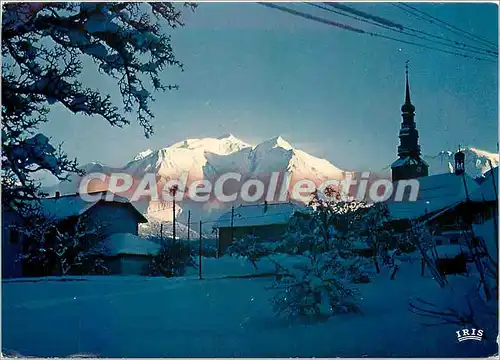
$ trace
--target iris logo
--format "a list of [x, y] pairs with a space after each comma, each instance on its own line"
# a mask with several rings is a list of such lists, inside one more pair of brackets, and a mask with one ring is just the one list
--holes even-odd
[[460, 342], [470, 340], [482, 341], [483, 331], [482, 329], [477, 329], [479, 330], [472, 328], [474, 329], [464, 329], [457, 331], [456, 332], [458, 341]]

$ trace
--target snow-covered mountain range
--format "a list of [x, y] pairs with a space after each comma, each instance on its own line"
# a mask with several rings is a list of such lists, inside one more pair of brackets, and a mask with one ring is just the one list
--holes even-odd
[[320, 178], [341, 179], [344, 172], [326, 160], [312, 156], [301, 150], [295, 148], [280, 136], [268, 140], [253, 146], [229, 134], [218, 138], [188, 139], [174, 144], [168, 147], [153, 151], [147, 150], [139, 154], [125, 166], [127, 172], [138, 175], [147, 172], [154, 172], [163, 177], [168, 178], [176, 176], [184, 172], [188, 172], [191, 178], [210, 178], [228, 172], [238, 172], [244, 174], [256, 174], [269, 173], [277, 171], [288, 171], [297, 176], [303, 176], [313, 179]]
[[[100, 172], [109, 173], [115, 171], [126, 172], [140, 178], [143, 173], [155, 173], [163, 178], [175, 178], [184, 173], [188, 173], [190, 179], [213, 179], [227, 172], [236, 172], [249, 176], [282, 171], [290, 172], [294, 177], [314, 180], [335, 179], [342, 179], [345, 172], [324, 159], [320, 159], [294, 147], [280, 136], [265, 141], [256, 145], [251, 145], [230, 134], [216, 138], [188, 139], [157, 150], [148, 149], [139, 153], [121, 169], [116, 169], [97, 163], [88, 164], [82, 167], [87, 172]], [[471, 147], [463, 149], [466, 156], [466, 172], [473, 177], [477, 177], [489, 170], [489, 160], [495, 168], [499, 163], [499, 155]], [[144, 202], [135, 205], [152, 220], [161, 221], [172, 221], [172, 205], [164, 203]], [[423, 157], [429, 164], [430, 175], [453, 171], [454, 153], [450, 151], [441, 151], [438, 155]], [[213, 208], [204, 204], [187, 204], [183, 203], [178, 207], [177, 216], [185, 217], [187, 207], [191, 209], [195, 220], [202, 215], [214, 217], [226, 208]], [[64, 194], [78, 191], [79, 176], [71, 176], [70, 181], [60, 183], [57, 188], [46, 189], [50, 194], [57, 190]]]
[[[493, 167], [498, 167], [500, 162], [498, 153], [492, 153], [472, 147], [461, 148], [465, 155], [465, 172], [474, 178], [480, 177], [485, 173], [490, 170], [490, 160]], [[429, 165], [429, 173], [431, 175], [449, 172], [453, 172], [455, 163], [454, 158], [454, 152], [450, 151], [442, 151], [435, 156], [424, 155], [423, 158]]]
[[[230, 134], [215, 138], [188, 139], [158, 150], [147, 150], [139, 154], [124, 167], [125, 171], [137, 177], [144, 173], [153, 172], [166, 179], [178, 177], [181, 173], [189, 173], [189, 180], [204, 179], [214, 179], [223, 174], [230, 172], [236, 172], [248, 177], [261, 176], [275, 172], [290, 172], [294, 178], [307, 178], [312, 180], [343, 179], [343, 171], [326, 160], [315, 157], [295, 148], [280, 136], [268, 140], [256, 145], [249, 144]], [[188, 204], [184, 203], [179, 206], [184, 209], [179, 213], [183, 219], [188, 209], [192, 212], [193, 218], [204, 217], [214, 218], [227, 208], [218, 204]], [[146, 211], [151, 219], [163, 221], [171, 221], [173, 214], [169, 204], [154, 202], [149, 202]]]

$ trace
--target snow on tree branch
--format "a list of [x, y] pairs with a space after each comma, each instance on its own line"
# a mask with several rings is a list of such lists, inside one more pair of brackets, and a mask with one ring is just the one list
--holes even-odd
[[[168, 66], [176, 66], [182, 69], [182, 65], [174, 56], [170, 37], [162, 31], [167, 26], [171, 28], [182, 26], [180, 10], [173, 3], [78, 3], [12, 4], [3, 5], [2, 54], [8, 65], [4, 70], [10, 77], [5, 78], [4, 91], [10, 96], [22, 98], [29, 96], [38, 104], [59, 102], [72, 112], [101, 116], [115, 126], [122, 126], [129, 123], [117, 106], [113, 105], [108, 95], [101, 95], [99, 91], [84, 87], [77, 79], [82, 73], [81, 55], [88, 55], [98, 67], [100, 72], [117, 79], [126, 112], [135, 111], [147, 137], [154, 132], [150, 121], [154, 116], [148, 106], [153, 99], [151, 91], [178, 88], [175, 84], [166, 85], [161, 83], [160, 74]], [[145, 83], [146, 78], [151, 84], [153, 89], [147, 89]]]
[[[177, 88], [177, 84], [164, 84], [161, 75], [168, 66], [183, 69], [182, 64], [176, 59], [167, 30], [183, 26], [181, 19], [182, 8], [195, 9], [195, 4], [151, 3], [8, 3], [2, 5], [2, 100], [2, 162], [4, 177], [3, 185], [10, 195], [20, 197], [35, 197], [37, 185], [30, 180], [30, 173], [44, 168], [60, 178], [65, 171], [76, 171], [76, 161], [71, 161], [49, 144], [46, 137], [36, 131], [40, 123], [47, 122], [50, 105], [60, 104], [73, 113], [101, 117], [113, 126], [122, 127], [129, 123], [126, 113], [134, 113], [146, 136], [152, 135], [154, 114], [150, 108], [154, 92]], [[116, 103], [109, 94], [104, 94], [98, 89], [84, 85], [83, 69], [87, 70], [92, 63], [100, 74], [112, 78], [118, 86], [123, 104]]]

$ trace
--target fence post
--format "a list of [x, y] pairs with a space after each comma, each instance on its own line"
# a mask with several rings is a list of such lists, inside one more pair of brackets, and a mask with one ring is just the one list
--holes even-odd
[[201, 281], [202, 277], [202, 222], [200, 219], [199, 226], [199, 278]]

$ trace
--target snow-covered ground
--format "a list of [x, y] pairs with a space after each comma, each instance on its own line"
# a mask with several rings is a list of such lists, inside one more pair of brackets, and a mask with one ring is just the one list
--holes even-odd
[[[112, 277], [102, 276], [70, 278], [76, 281], [25, 281], [2, 282], [2, 349], [22, 354], [44, 357], [86, 353], [107, 357], [373, 357], [405, 356], [462, 357], [469, 356], [482, 357], [496, 353], [496, 334], [485, 333], [487, 340], [458, 342], [455, 333], [461, 327], [453, 325], [426, 327], [421, 325], [428, 320], [408, 312], [408, 300], [414, 296], [431, 300], [442, 296], [443, 290], [427, 275], [421, 278], [419, 262], [403, 263], [394, 281], [390, 281], [387, 268], [372, 283], [360, 285], [363, 314], [339, 315], [319, 324], [287, 323], [273, 316], [268, 300], [273, 293], [265, 288], [272, 282], [271, 278], [220, 278], [225, 275], [241, 275], [254, 271], [247, 263], [238, 259], [206, 259], [204, 270], [207, 279], [198, 281], [195, 274], [182, 278]], [[265, 265], [260, 271], [267, 270]]]

